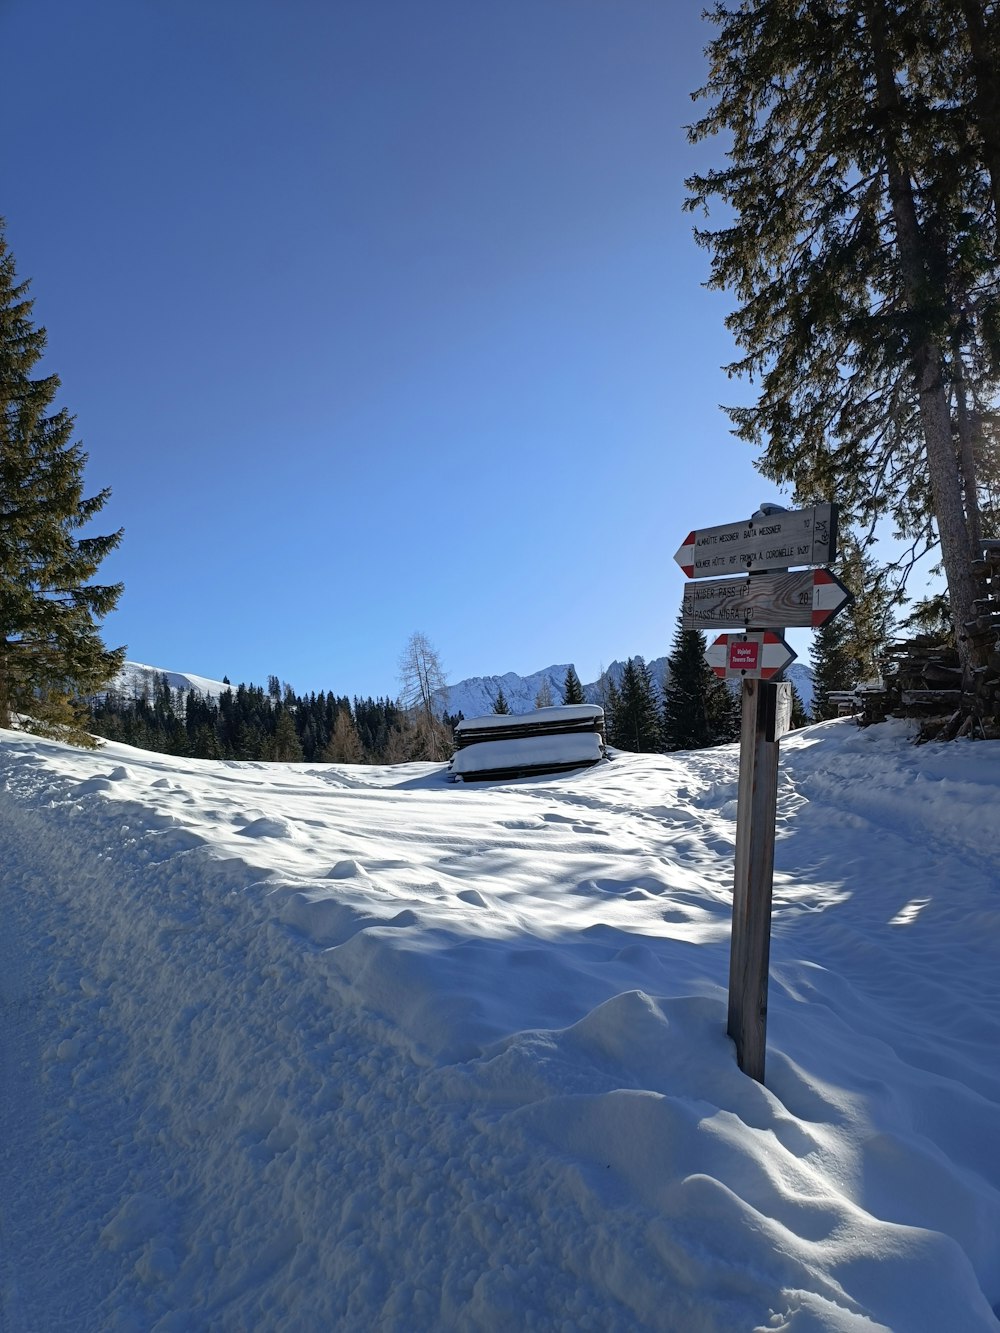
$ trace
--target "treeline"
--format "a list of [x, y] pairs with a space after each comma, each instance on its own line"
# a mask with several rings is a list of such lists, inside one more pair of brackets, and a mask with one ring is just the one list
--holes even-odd
[[[163, 672], [140, 690], [111, 690], [89, 701], [89, 728], [94, 735], [155, 752], [217, 760], [359, 764], [388, 764], [447, 759], [454, 748], [454, 729], [463, 713], [428, 719], [420, 708], [387, 698], [350, 698], [323, 691], [300, 695], [271, 675], [266, 686], [226, 684], [218, 697], [172, 688]], [[697, 749], [739, 740], [740, 696], [714, 676], [705, 659], [705, 635], [682, 629], [679, 618], [664, 680], [657, 683], [642, 656], [628, 660], [617, 680], [605, 673], [598, 683], [596, 701], [604, 708], [606, 740], [611, 747], [636, 753], [659, 753]], [[553, 700], [547, 685], [536, 700], [537, 707], [585, 702], [584, 689], [573, 667], [569, 667], [560, 700]], [[807, 720], [798, 697], [794, 695], [793, 725], [804, 725]], [[510, 711], [501, 694], [495, 711]]]
[[[606, 740], [613, 748], [637, 753], [661, 753], [704, 748], [736, 741], [740, 737], [741, 705], [739, 692], [717, 678], [706, 661], [706, 637], [699, 631], [684, 629], [679, 615], [663, 682], [656, 682], [646, 660], [639, 655], [626, 661], [618, 681], [605, 672], [598, 683], [596, 700], [604, 710]], [[584, 703], [584, 692], [574, 669], [570, 666], [563, 688], [564, 704]], [[802, 702], [793, 686], [792, 726], [799, 727], [808, 722]]]
[[[399, 763], [422, 758], [422, 737], [409, 712], [388, 698], [354, 698], [323, 692], [300, 696], [271, 676], [267, 689], [251, 684], [225, 688], [218, 697], [172, 689], [163, 673], [146, 689], [130, 695], [114, 689], [90, 701], [90, 723], [93, 734], [148, 750], [200, 758], [290, 762]], [[444, 719], [449, 734], [461, 716]]]

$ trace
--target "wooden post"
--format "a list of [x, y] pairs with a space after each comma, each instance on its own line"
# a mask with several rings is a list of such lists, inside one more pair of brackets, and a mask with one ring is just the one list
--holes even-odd
[[729, 987], [728, 1034], [735, 1041], [739, 1068], [760, 1083], [764, 1080], [771, 907], [780, 726], [778, 714], [779, 683], [745, 678], [742, 687], [742, 715], [733, 914]]

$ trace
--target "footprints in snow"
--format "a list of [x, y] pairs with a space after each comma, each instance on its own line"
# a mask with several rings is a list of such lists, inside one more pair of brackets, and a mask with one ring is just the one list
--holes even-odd
[[537, 831], [553, 826], [566, 825], [571, 832], [600, 837], [609, 837], [610, 833], [596, 822], [584, 820], [574, 816], [567, 816], [552, 812], [536, 817], [530, 817], [499, 821], [499, 826], [512, 831]]

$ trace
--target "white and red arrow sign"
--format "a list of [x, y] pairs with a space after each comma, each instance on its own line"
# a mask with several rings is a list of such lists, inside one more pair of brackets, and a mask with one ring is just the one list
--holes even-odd
[[779, 635], [768, 631], [722, 634], [707, 648], [705, 656], [714, 673], [721, 679], [730, 678], [744, 679], [748, 678], [768, 680], [794, 661], [797, 655]]
[[710, 627], [756, 629], [780, 629], [796, 627], [819, 628], [853, 600], [851, 592], [828, 569], [772, 572], [726, 579], [705, 580], [685, 584], [682, 608], [682, 629], [705, 629]]
[[836, 558], [837, 505], [824, 504], [792, 512], [782, 510], [745, 521], [691, 531], [674, 555], [674, 560], [689, 578], [708, 578], [810, 565], [824, 565]]

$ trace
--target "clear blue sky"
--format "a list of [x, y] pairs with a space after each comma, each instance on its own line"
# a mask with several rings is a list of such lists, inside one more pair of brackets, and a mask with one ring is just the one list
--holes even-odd
[[702, 289], [708, 266], [682, 209], [684, 175], [720, 156], [722, 145], [690, 149], [682, 127], [698, 114], [688, 95], [704, 78], [702, 0], [122, 0], [7, 0], [0, 13], [5, 75], [0, 83], [0, 206], [21, 277], [31, 278], [36, 320], [49, 330], [48, 359], [90, 458], [89, 483], [114, 491], [100, 528], [126, 527], [125, 542], [101, 573], [126, 583], [120, 609], [105, 621], [105, 639], [141, 662], [261, 683], [273, 672], [300, 690], [395, 694], [399, 653], [414, 628], [428, 634], [451, 680], [573, 661], [586, 681], [614, 657], [668, 652], [684, 581], [671, 556], [690, 529], [744, 518], [763, 500], [784, 498], [753, 471], [751, 450], [733, 439], [718, 404], [747, 397], [719, 368], [731, 355], [723, 298]]

